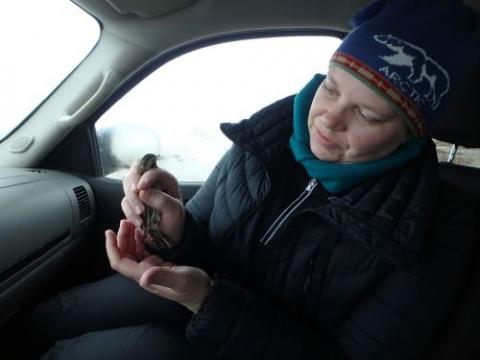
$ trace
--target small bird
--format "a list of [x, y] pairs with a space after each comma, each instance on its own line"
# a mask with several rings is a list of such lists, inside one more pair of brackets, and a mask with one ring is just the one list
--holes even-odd
[[[145, 210], [142, 215], [143, 223], [142, 228], [146, 238], [145, 245], [150, 252], [157, 252], [166, 249], [170, 249], [171, 245], [161, 232], [158, 227], [161, 217], [161, 212], [145, 204]], [[142, 157], [139, 163], [139, 172], [141, 176], [150, 169], [158, 168], [156, 163], [157, 159], [156, 155], [149, 153]], [[155, 183], [152, 188], [161, 190], [160, 183]]]

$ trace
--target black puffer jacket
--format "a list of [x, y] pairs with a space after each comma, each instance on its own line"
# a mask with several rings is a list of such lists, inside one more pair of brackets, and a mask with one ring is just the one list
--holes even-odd
[[196, 195], [187, 205], [187, 217], [183, 240], [169, 255], [175, 260], [196, 265], [216, 274], [215, 284], [199, 312], [193, 316], [187, 330], [187, 337], [194, 343], [210, 349], [220, 358], [243, 359], [416, 359], [423, 356], [451, 310], [455, 295], [464, 278], [475, 229], [474, 216], [461, 197], [455, 196], [439, 182], [433, 145], [413, 162], [341, 194], [331, 194], [309, 179], [301, 166], [293, 160], [287, 143], [292, 131], [292, 100], [291, 96], [263, 110], [247, 121], [222, 126], [223, 131], [234, 143]]

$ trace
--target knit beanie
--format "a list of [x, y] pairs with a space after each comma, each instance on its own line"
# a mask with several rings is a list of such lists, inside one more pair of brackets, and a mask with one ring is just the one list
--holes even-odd
[[330, 66], [339, 66], [359, 79], [388, 101], [403, 119], [410, 130], [417, 138], [426, 135], [458, 92], [468, 72], [480, 56], [480, 25], [479, 14], [474, 10], [464, 5], [461, 0], [377, 0], [364, 8], [352, 18], [351, 24], [353, 28], [333, 55]]

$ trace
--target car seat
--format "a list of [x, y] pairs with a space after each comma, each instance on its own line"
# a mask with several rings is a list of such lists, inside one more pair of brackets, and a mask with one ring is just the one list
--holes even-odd
[[[427, 358], [434, 360], [453, 359], [457, 360], [466, 359], [480, 359], [480, 236], [475, 245], [472, 264], [470, 264], [469, 274], [458, 298], [452, 314], [437, 338]], [[452, 144], [473, 148], [480, 148], [480, 96], [477, 89], [480, 82], [480, 66], [478, 66], [459, 95], [458, 100], [452, 106], [446, 115], [432, 131], [433, 137], [439, 140], [448, 142]], [[480, 224], [480, 169], [446, 162], [441, 162], [439, 166], [442, 181], [452, 186], [455, 190], [468, 196], [469, 200], [476, 206], [476, 214], [477, 224]]]

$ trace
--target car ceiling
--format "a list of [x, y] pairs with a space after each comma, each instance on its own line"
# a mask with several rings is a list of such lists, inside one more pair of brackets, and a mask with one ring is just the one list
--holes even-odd
[[313, 28], [318, 29], [319, 25], [340, 30], [348, 30], [348, 20], [351, 14], [369, 1], [361, 0], [352, 1], [344, 0], [330, 1], [308, 0], [265, 0], [259, 1], [249, 0], [199, 0], [167, 1], [161, 2], [144, 0], [140, 2], [131, 2], [120, 0], [73, 0], [80, 6], [99, 19], [106, 29], [137, 44], [141, 44], [145, 48], [154, 49], [161, 45], [161, 40], [155, 35], [164, 28], [169, 32], [174, 32], [188, 40], [195, 40], [201, 37], [216, 36], [241, 31], [249, 31], [268, 28]]
[[[262, 29], [266, 27], [278, 28], [307, 27], [317, 28], [321, 25], [330, 28], [348, 31], [348, 21], [352, 15], [371, 0], [229, 0], [173, 0], [167, 1], [143, 0], [139, 1], [119, 0], [72, 0], [99, 19], [108, 29], [126, 38], [141, 38], [144, 42], [153, 45], [148, 47], [155, 47], [156, 37], [149, 30], [157, 26], [155, 21], [161, 18], [166, 23], [170, 17], [185, 34], [194, 33], [198, 36], [216, 35], [229, 32]], [[139, 27], [132, 31], [132, 26], [125, 22], [125, 16], [131, 19], [130, 24], [144, 20], [143, 32]], [[466, 0], [465, 3], [480, 10], [480, 0]], [[179, 21], [182, 17], [189, 20], [185, 22]]]

